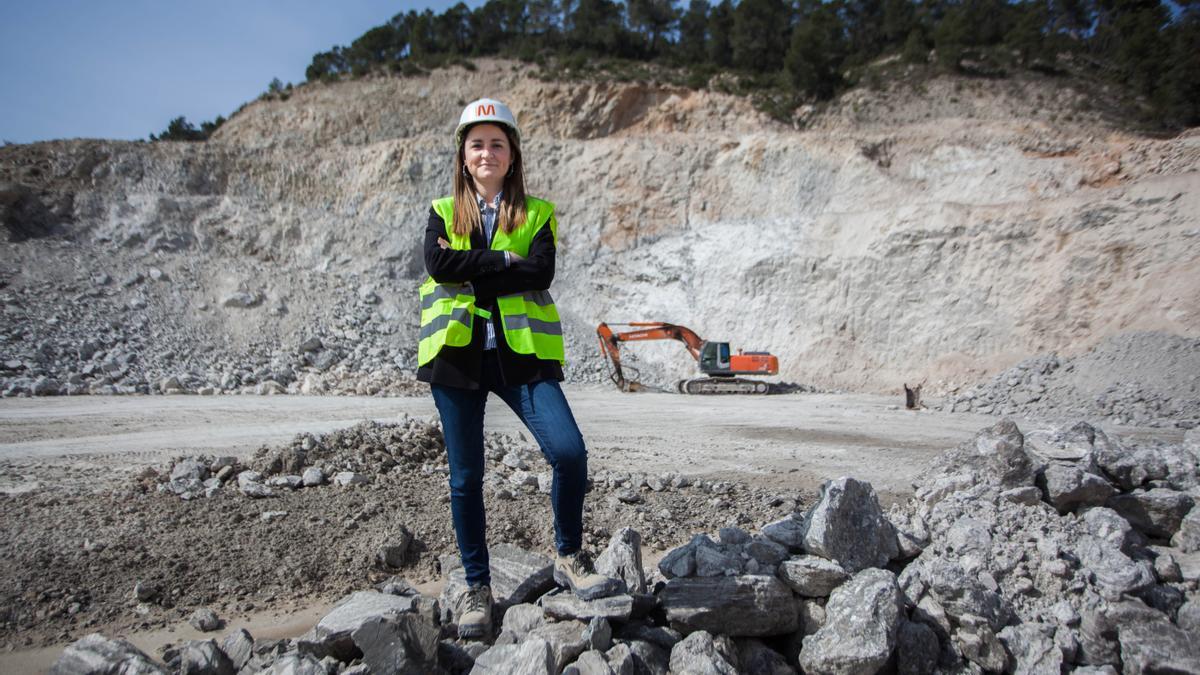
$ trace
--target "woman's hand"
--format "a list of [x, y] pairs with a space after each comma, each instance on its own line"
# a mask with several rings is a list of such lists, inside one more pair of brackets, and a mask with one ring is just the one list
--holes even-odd
[[437, 242], [441, 249], [447, 249], [451, 247], [451, 244], [446, 239], [442, 237], [438, 237]]
[[515, 262], [520, 261], [526, 259], [518, 253], [511, 251], [507, 252], [510, 257], [511, 262]]

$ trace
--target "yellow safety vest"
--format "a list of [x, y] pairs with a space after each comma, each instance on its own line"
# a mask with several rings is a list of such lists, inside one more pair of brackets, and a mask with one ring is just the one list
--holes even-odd
[[[491, 313], [475, 306], [475, 294], [470, 283], [438, 283], [430, 277], [420, 286], [421, 322], [417, 364], [423, 366], [437, 356], [443, 347], [461, 347], [470, 344], [473, 333], [473, 317], [478, 316], [490, 321]], [[549, 291], [527, 291], [497, 298], [497, 308], [501, 315], [501, 324], [507, 344], [515, 353], [536, 355], [539, 359], [565, 361], [561, 322]], [[515, 252], [523, 257], [527, 256], [534, 237], [541, 228], [548, 225], [557, 244], [557, 224], [552, 203], [532, 197], [526, 197], [526, 222], [508, 234], [496, 227], [491, 246], [492, 250]], [[448, 240], [454, 250], [470, 250], [470, 235], [456, 235], [453, 230], [453, 197], [446, 197], [432, 201], [433, 208], [444, 221]]]

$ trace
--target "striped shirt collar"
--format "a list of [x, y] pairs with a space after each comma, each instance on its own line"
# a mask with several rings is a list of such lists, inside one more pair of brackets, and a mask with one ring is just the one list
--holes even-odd
[[483, 197], [476, 193], [477, 202], [481, 211], [486, 208], [490, 208], [494, 210], [498, 209], [498, 206], [504, 192], [500, 191], [497, 194], [491, 204], [487, 204]]

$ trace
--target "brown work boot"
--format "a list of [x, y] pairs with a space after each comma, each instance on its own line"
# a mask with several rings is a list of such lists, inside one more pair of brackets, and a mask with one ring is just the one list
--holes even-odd
[[458, 633], [460, 638], [480, 638], [486, 636], [491, 630], [492, 607], [493, 603], [490, 586], [479, 586], [470, 586], [459, 599], [458, 606]]
[[606, 577], [596, 572], [590, 559], [582, 551], [567, 556], [557, 555], [554, 568], [554, 580], [560, 585], [568, 587], [578, 597], [583, 600], [591, 600], [625, 593], [627, 589], [625, 582], [621, 579]]

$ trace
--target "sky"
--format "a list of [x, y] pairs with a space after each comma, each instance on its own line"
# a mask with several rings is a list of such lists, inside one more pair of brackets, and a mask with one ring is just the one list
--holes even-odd
[[[210, 0], [198, 4], [161, 0], [0, 0], [0, 142], [24, 143], [65, 138], [145, 139], [166, 129], [170, 120], [183, 114], [194, 125], [232, 112], [265, 91], [272, 78], [300, 84], [314, 53], [345, 44], [398, 13], [429, 8], [439, 14], [457, 0]], [[482, 0], [467, 1], [475, 8]]]

